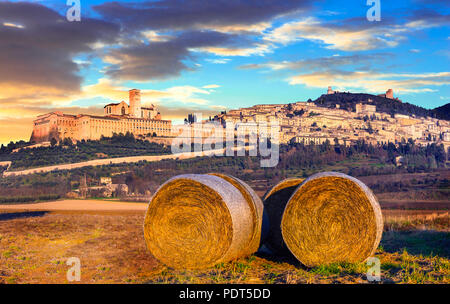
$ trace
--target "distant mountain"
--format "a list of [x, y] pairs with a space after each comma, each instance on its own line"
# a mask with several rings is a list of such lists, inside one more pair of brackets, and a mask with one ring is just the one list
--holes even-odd
[[377, 112], [383, 112], [391, 114], [395, 114], [414, 115], [424, 117], [428, 116], [443, 119], [450, 120], [450, 115], [449, 104], [443, 106], [432, 110], [425, 109], [425, 108], [408, 103], [375, 95], [362, 93], [338, 93], [334, 94], [325, 94], [313, 101], [318, 106], [334, 108], [336, 104], [340, 104], [340, 108], [353, 111], [355, 110], [355, 105], [358, 103], [376, 105], [377, 109]]
[[432, 110], [435, 115], [435, 117], [439, 119], [450, 120], [450, 103], [448, 103], [440, 107], [438, 107]]

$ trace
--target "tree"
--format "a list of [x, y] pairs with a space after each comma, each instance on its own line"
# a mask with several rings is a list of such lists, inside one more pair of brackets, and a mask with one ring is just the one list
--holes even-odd
[[68, 146], [73, 146], [73, 142], [72, 142], [71, 138], [65, 138], [63, 141], [63, 145]]
[[373, 133], [373, 129], [370, 123], [369, 121], [367, 131], [370, 135], [371, 134]]
[[293, 113], [297, 116], [301, 116], [306, 112], [302, 109], [298, 110], [295, 110]]
[[339, 140], [336, 136], [333, 140], [334, 141], [334, 145], [339, 145]]

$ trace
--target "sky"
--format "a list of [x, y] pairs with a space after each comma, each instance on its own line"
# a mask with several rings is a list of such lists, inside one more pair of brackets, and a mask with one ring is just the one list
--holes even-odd
[[192, 0], [115, 1], [93, 0], [80, 0], [80, 21], [69, 21], [66, 14], [73, 5], [70, 0], [50, 0], [8, 1], [0, 0], [0, 143], [30, 139], [33, 119], [38, 115], [57, 110], [72, 114], [102, 114], [104, 104], [129, 100], [127, 90], [134, 88], [142, 89], [142, 105], [155, 104], [164, 118], [179, 124], [189, 113], [203, 113], [205, 118], [229, 109], [268, 103], [285, 103], [315, 99], [326, 92], [328, 85], [335, 90], [381, 94], [391, 87], [401, 100], [427, 108], [434, 108], [450, 102], [450, 1], [426, 0], [392, 1], [380, 0], [380, 21], [368, 21], [367, 12], [375, 4], [367, 5], [366, 0], [328, 1], [296, 0]]

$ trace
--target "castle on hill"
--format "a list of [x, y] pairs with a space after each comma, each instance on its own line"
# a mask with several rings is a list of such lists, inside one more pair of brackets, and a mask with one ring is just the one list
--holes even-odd
[[[377, 96], [386, 98], [395, 100], [401, 102], [403, 102], [397, 97], [398, 98], [394, 98], [394, 93], [392, 89], [388, 89], [385, 94], [378, 94]], [[338, 94], [343, 92], [338, 91], [334, 91], [331, 86], [328, 86], [327, 93], [329, 95], [334, 94]]]
[[171, 136], [171, 120], [162, 120], [160, 113], [154, 105], [147, 107], [142, 107], [140, 90], [136, 89], [129, 90], [129, 105], [124, 101], [107, 104], [104, 108], [104, 116], [81, 114], [75, 115], [65, 114], [59, 111], [56, 111], [38, 116], [33, 123], [33, 130], [30, 141], [38, 143], [53, 140], [62, 140], [69, 137], [72, 141], [88, 140], [97, 140], [104, 136], [111, 136], [115, 133], [121, 133], [125, 134], [129, 132], [135, 135], [145, 135]]

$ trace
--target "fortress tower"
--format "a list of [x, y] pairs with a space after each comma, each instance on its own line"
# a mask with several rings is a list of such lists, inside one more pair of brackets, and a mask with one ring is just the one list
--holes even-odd
[[386, 98], [394, 99], [393, 95], [393, 91], [392, 89], [388, 89], [386, 92]]
[[140, 90], [138, 89], [131, 89], [133, 90], [129, 90], [129, 112], [131, 117], [140, 118], [142, 118], [141, 105], [141, 99]]

